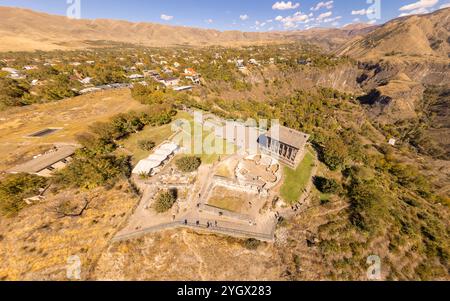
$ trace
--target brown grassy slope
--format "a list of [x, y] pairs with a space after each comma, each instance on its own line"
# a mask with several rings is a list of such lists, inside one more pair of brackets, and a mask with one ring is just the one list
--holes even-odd
[[176, 280], [183, 281], [187, 280], [198, 281], [211, 280], [215, 281], [226, 280], [251, 280], [255, 281], [270, 280], [282, 280], [283, 267], [274, 244], [263, 244], [256, 250], [249, 250], [245, 248], [240, 240], [228, 237], [205, 234], [199, 234], [186, 230], [178, 229], [151, 234], [133, 240], [110, 244], [108, 248], [101, 256], [91, 275], [92, 280]]
[[104, 19], [88, 20], [72, 20], [65, 17], [40, 13], [25, 9], [6, 7], [0, 7], [0, 51], [68, 49], [84, 48], [90, 45], [89, 41], [108, 41], [141, 44], [147, 46], [165, 46], [188, 45], [194, 46], [255, 44], [273, 42], [284, 42], [294, 40], [302, 40], [319, 43], [329, 47], [346, 42], [350, 38], [366, 32], [368, 28], [350, 28], [342, 30], [336, 29], [316, 29], [307, 31], [259, 33], [253, 32], [227, 31], [222, 32], [213, 30], [147, 23], [133, 23], [125, 21]]
[[[110, 191], [101, 188], [88, 192], [81, 192], [74, 190], [70, 190], [54, 195], [47, 196], [45, 201], [25, 209], [17, 216], [12, 218], [0, 217], [0, 255], [2, 259], [0, 263], [0, 280], [67, 280], [66, 272], [69, 256], [79, 256], [81, 263], [81, 279], [87, 279], [93, 267], [110, 240], [123, 225], [137, 202], [137, 198], [131, 194], [127, 182], [123, 181]], [[65, 216], [61, 213], [78, 215], [85, 205], [85, 200], [90, 203], [80, 216]]]
[[396, 19], [389, 22], [378, 28], [364, 37], [356, 38], [349, 42], [339, 50], [339, 54], [345, 54], [360, 59], [376, 59], [388, 57], [391, 58], [401, 56], [410, 56], [425, 59], [435, 59], [448, 60], [448, 55], [450, 51], [450, 46], [448, 38], [448, 33], [450, 29], [450, 8], [446, 8], [427, 15], [417, 15]]

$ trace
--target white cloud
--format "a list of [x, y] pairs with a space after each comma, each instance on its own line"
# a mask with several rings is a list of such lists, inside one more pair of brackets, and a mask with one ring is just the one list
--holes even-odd
[[246, 14], [242, 15], [240, 15], [240, 19], [243, 21], [250, 19], [248, 18], [250, 17]]
[[295, 4], [290, 1], [286, 2], [282, 1], [278, 2], [277, 1], [274, 5], [273, 3], [272, 9], [277, 10], [286, 10], [297, 9], [300, 5], [299, 3], [295, 3]]
[[423, 9], [429, 8], [435, 5], [440, 1], [438, 0], [420, 0], [417, 2], [413, 3], [403, 6], [398, 10], [403, 11], [422, 10], [423, 12]]
[[310, 11], [317, 11], [321, 9], [321, 8], [332, 9], [333, 7], [333, 5], [334, 1], [329, 1], [325, 2], [319, 2], [315, 7], [311, 7]]
[[316, 19], [318, 21], [322, 21], [322, 20], [327, 18], [331, 16], [332, 14], [332, 13], [330, 10], [329, 12], [323, 13], [319, 15]]
[[407, 12], [400, 14], [399, 17], [410, 16], [410, 15], [425, 14], [431, 12], [426, 8], [421, 8], [417, 9]]
[[[329, 23], [332, 22], [337, 23], [335, 22], [343, 18], [342, 17], [342, 16], [338, 16], [331, 18], [327, 18], [323, 19], [324, 24], [325, 23]], [[335, 26], [337, 25], [332, 25]]]
[[377, 20], [374, 19], [369, 21], [368, 20], [367, 24], [372, 25], [376, 24]]
[[312, 20], [311, 19], [307, 14], [304, 14], [300, 11], [290, 16], [284, 17], [284, 18], [280, 16], [276, 17], [275, 20], [281, 22], [283, 27], [286, 29], [291, 29], [298, 28], [299, 24], [304, 24], [308, 23]]
[[361, 16], [373, 14], [375, 12], [374, 9], [369, 8], [369, 9], [354, 10], [350, 13], [353, 15], [361, 15]]
[[[400, 9], [399, 10], [403, 12], [398, 16], [402, 17], [412, 15], [421, 14], [425, 14], [430, 12], [429, 8], [433, 7], [435, 5], [440, 1], [438, 0], [419, 0], [419, 1], [400, 7]], [[448, 7], [450, 7], [450, 3], [447, 3]], [[445, 6], [445, 3], [444, 5], [441, 6]]]
[[207, 22], [205, 23], [211, 24], [215, 21], [212, 19], [208, 19], [204, 21]]
[[161, 17], [162, 20], [167, 21], [173, 20], [174, 18], [173, 16], [162, 14]]
[[439, 8], [440, 9], [446, 8], [450, 8], [450, 3], [444, 3], [446, 4], [442, 4]]

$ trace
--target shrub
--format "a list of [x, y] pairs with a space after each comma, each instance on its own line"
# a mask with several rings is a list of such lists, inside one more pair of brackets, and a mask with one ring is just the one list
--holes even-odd
[[148, 151], [152, 150], [155, 146], [155, 143], [153, 141], [149, 140], [142, 140], [138, 141], [138, 146], [141, 150]]
[[261, 245], [261, 241], [258, 240], [253, 238], [252, 238], [245, 240], [243, 243], [244, 247], [249, 250], [255, 250]]
[[185, 157], [181, 158], [176, 161], [176, 165], [179, 170], [183, 172], [191, 172], [195, 171], [199, 168], [201, 164], [201, 159], [198, 157], [192, 156], [190, 157]]
[[315, 177], [314, 180], [314, 184], [320, 192], [325, 193], [329, 193], [333, 194], [339, 191], [339, 184], [333, 179], [329, 179], [322, 177]]
[[164, 213], [168, 211], [172, 208], [175, 203], [177, 199], [177, 194], [175, 190], [170, 190], [159, 194], [155, 203], [154, 208], [158, 213]]
[[369, 232], [374, 232], [378, 230], [378, 227], [381, 221], [386, 218], [387, 213], [387, 205], [389, 197], [383, 193], [383, 189], [373, 181], [362, 181], [360, 182], [354, 181], [348, 186], [349, 191], [348, 192], [351, 202], [351, 207], [350, 220], [353, 225], [362, 230]]
[[11, 216], [16, 214], [26, 206], [24, 199], [38, 194], [40, 189], [44, 188], [47, 184], [47, 179], [35, 175], [23, 174], [16, 174], [14, 175], [9, 175], [0, 182], [0, 209], [2, 213], [7, 216]]
[[319, 150], [319, 157], [323, 163], [324, 163], [332, 170], [336, 170], [343, 167], [345, 164], [346, 159], [349, 155], [348, 153], [347, 146], [343, 142], [343, 141], [337, 138], [333, 138], [328, 140], [323, 143]]

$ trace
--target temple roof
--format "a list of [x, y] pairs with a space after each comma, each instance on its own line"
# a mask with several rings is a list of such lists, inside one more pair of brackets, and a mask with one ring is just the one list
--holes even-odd
[[306, 144], [310, 136], [307, 134], [277, 124], [273, 125], [266, 135], [266, 136], [285, 144], [289, 145], [298, 149], [302, 149]]

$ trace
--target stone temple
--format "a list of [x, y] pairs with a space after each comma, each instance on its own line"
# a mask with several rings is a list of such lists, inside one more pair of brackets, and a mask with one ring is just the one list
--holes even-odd
[[280, 161], [293, 168], [297, 168], [304, 155], [306, 145], [310, 136], [304, 133], [277, 124], [272, 126], [268, 132], [259, 137], [258, 142], [262, 150], [267, 153], [276, 158]]

